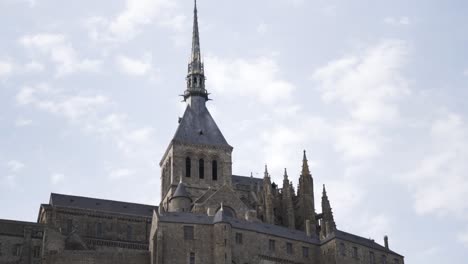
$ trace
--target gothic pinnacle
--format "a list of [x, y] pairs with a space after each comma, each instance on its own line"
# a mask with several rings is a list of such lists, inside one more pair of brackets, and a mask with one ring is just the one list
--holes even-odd
[[265, 168], [264, 175], [265, 179], [267, 177], [269, 177], [268, 169], [267, 164], [265, 164]]
[[309, 169], [308, 162], [306, 154], [306, 151], [304, 150], [303, 158], [302, 171], [302, 175], [310, 175], [310, 171]]

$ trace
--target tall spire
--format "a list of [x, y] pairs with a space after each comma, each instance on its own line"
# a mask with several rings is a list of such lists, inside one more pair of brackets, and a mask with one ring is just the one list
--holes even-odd
[[322, 214], [323, 216], [321, 230], [321, 238], [325, 238], [336, 230], [336, 223], [335, 223], [333, 214], [329, 199], [328, 198], [326, 190], [325, 185], [323, 185], [322, 204]]
[[303, 156], [302, 173], [302, 175], [307, 176], [305, 175], [310, 175], [310, 171], [309, 169], [308, 162], [306, 154], [306, 152], [304, 149]]
[[197, 61], [201, 61], [200, 41], [199, 35], [198, 22], [198, 20], [197, 1], [195, 0], [194, 7], [194, 15], [193, 28], [192, 45], [191, 62]]
[[197, 4], [196, 0], [194, 2], [194, 17], [193, 26], [192, 43], [192, 47], [190, 61], [188, 65], [188, 74], [186, 79], [187, 81], [187, 88], [183, 96], [185, 101], [193, 96], [197, 96], [201, 97], [205, 99], [204, 101], [208, 101], [208, 94], [205, 88], [205, 84], [204, 67], [201, 56], [200, 41], [198, 22], [198, 13]]

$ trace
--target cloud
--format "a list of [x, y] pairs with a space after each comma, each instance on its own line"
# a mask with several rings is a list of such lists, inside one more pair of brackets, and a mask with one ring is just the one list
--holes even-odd
[[349, 55], [330, 62], [326, 65], [316, 69], [311, 78], [316, 82], [323, 101], [328, 104], [340, 104], [350, 116], [337, 123], [335, 148], [342, 153], [346, 159], [365, 159], [375, 156], [379, 153], [383, 138], [383, 128], [399, 120], [399, 102], [410, 94], [407, 82], [402, 73], [405, 65], [408, 52], [407, 44], [403, 41], [397, 40], [386, 40], [357, 54]]
[[33, 121], [29, 119], [19, 118], [15, 121], [15, 126], [20, 127], [25, 127], [30, 125], [34, 122]]
[[464, 76], [468, 76], [468, 69], [465, 69], [463, 73]]
[[40, 72], [44, 71], [45, 68], [43, 64], [35, 61], [32, 61], [24, 65], [24, 67], [25, 71], [30, 72]]
[[264, 34], [268, 32], [269, 28], [269, 26], [265, 23], [264, 22], [260, 23], [257, 27], [257, 29], [256, 29], [259, 34]]
[[[36, 51], [49, 57], [50, 60], [56, 64], [56, 75], [59, 77], [77, 72], [99, 72], [101, 67], [102, 62], [98, 60], [94, 60], [85, 58], [81, 58], [71, 44], [64, 35], [58, 34], [40, 33], [42, 34], [28, 35], [23, 36], [19, 41], [21, 45], [33, 51]], [[30, 65], [37, 69], [39, 65]]]
[[408, 17], [404, 16], [400, 17], [387, 17], [384, 19], [384, 23], [389, 25], [396, 26], [403, 26], [410, 25], [412, 21]]
[[[257, 147], [263, 151], [263, 156], [268, 164], [271, 171], [280, 171], [286, 166], [291, 163], [291, 157], [301, 153], [306, 143], [327, 139], [330, 128], [323, 118], [310, 116], [295, 116], [294, 121], [286, 123], [270, 126], [266, 129], [255, 128], [260, 135], [260, 140], [261, 144]], [[283, 178], [275, 178], [275, 180], [280, 180]], [[315, 161], [310, 161], [311, 165]], [[297, 160], [298, 164], [301, 160]]]
[[117, 170], [112, 170], [109, 174], [109, 179], [113, 180], [117, 180], [127, 178], [136, 173], [132, 170], [126, 169], [115, 169]]
[[449, 112], [434, 120], [428, 129], [430, 134], [427, 146], [424, 150], [424, 154], [415, 168], [406, 173], [404, 173], [400, 180], [407, 184], [413, 194], [415, 211], [420, 214], [453, 215], [464, 218], [468, 217], [468, 204], [464, 201], [468, 194], [468, 176], [466, 173], [468, 170], [468, 165], [466, 161], [468, 158], [468, 124], [460, 115]]
[[407, 52], [407, 46], [405, 42], [396, 40], [388, 40], [374, 47], [367, 49], [363, 54], [347, 56], [341, 59], [333, 61], [324, 67], [317, 69], [313, 75], [313, 79], [318, 82], [320, 91], [322, 92], [322, 98], [326, 103], [340, 102], [350, 109], [352, 117], [358, 121], [367, 122], [372, 122], [391, 121], [398, 117], [398, 107], [394, 102], [403, 96], [409, 94], [406, 80], [402, 77], [401, 70], [405, 64]]
[[121, 12], [111, 19], [98, 16], [87, 19], [86, 23], [91, 39], [98, 41], [127, 41], [132, 39], [140, 33], [143, 26], [151, 24], [155, 22], [162, 26], [168, 27], [174, 30], [180, 30], [184, 27], [186, 19], [184, 15], [177, 14], [177, 4], [175, 1], [167, 0], [125, 0], [125, 7]]
[[468, 229], [458, 234], [457, 238], [459, 242], [463, 244], [467, 249], [468, 247]]
[[9, 62], [5, 61], [0, 61], [0, 79], [9, 77], [13, 72], [13, 64]]
[[51, 184], [54, 185], [60, 184], [60, 183], [64, 181], [65, 177], [64, 174], [59, 173], [55, 173], [51, 175], [50, 180]]
[[280, 69], [276, 62], [271, 58], [263, 57], [252, 59], [225, 59], [215, 56], [208, 56], [205, 61], [211, 66], [206, 70], [209, 77], [210, 87], [214, 88], [217, 94], [233, 94], [245, 97], [253, 97], [260, 102], [264, 104], [272, 105], [281, 101], [285, 103], [291, 99], [291, 95], [295, 88], [293, 84], [279, 78], [280, 74]]
[[144, 143], [150, 140], [153, 132], [153, 129], [149, 127], [144, 127], [146, 128], [142, 128], [131, 131], [127, 134], [126, 138], [131, 141], [135, 143]]
[[25, 167], [24, 163], [21, 162], [16, 160], [11, 160], [7, 162], [7, 167], [11, 173], [16, 173], [20, 171]]
[[152, 58], [150, 54], [148, 54], [141, 59], [137, 59], [128, 57], [123, 55], [117, 56], [115, 60], [118, 68], [123, 73], [130, 76], [151, 76], [152, 79], [156, 78], [156, 71], [153, 67], [152, 62]]
[[70, 121], [76, 121], [82, 118], [86, 118], [90, 115], [94, 115], [98, 109], [110, 104], [110, 100], [106, 97], [102, 95], [93, 95], [89, 96], [81, 95], [70, 95], [64, 94], [62, 90], [58, 89], [54, 89], [45, 84], [40, 84], [35, 86], [28, 86], [24, 87], [17, 93], [16, 98], [17, 103], [24, 106], [29, 105], [33, 106], [41, 110], [60, 116], [67, 118]]

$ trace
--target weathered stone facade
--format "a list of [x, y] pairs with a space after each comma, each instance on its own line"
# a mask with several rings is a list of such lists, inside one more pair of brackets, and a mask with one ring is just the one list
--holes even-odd
[[233, 148], [229, 145], [206, 107], [208, 95], [200, 49], [197, 12], [195, 7], [192, 52], [191, 59], [188, 67], [187, 86], [183, 96], [187, 107], [174, 136], [160, 162], [161, 172], [161, 203], [157, 206], [122, 202], [58, 194], [51, 194], [49, 203], [40, 206], [37, 223], [0, 220], [0, 263], [43, 264], [71, 263], [75, 264], [193, 264], [197, 263], [210, 264], [230, 263], [243, 264], [267, 264], [280, 263], [303, 264], [345, 264], [350, 263], [373, 264], [396, 264], [405, 263], [403, 257], [389, 249], [387, 237], [383, 247], [372, 240], [347, 233], [337, 229], [330, 202], [324, 186], [321, 201], [321, 213], [316, 213], [313, 178], [309, 168], [305, 150], [297, 189], [297, 193], [285, 169], [281, 188], [273, 182], [266, 166], [263, 178], [232, 175], [232, 154]]

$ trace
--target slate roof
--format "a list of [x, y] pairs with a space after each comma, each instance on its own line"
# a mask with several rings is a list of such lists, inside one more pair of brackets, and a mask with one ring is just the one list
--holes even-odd
[[124, 214], [148, 217], [152, 217], [153, 211], [158, 209], [158, 207], [153, 205], [149, 205], [117, 201], [84, 197], [52, 193], [50, 197], [49, 205], [54, 206], [73, 208], [83, 209], [103, 212]]
[[227, 142], [214, 120], [208, 110], [205, 106], [194, 109], [190, 106], [187, 106], [184, 114], [180, 121], [179, 125], [174, 136], [173, 141], [177, 142], [193, 144], [223, 146], [232, 148]]
[[230, 223], [234, 228], [252, 231], [254, 232], [267, 234], [288, 239], [310, 243], [319, 244], [319, 239], [308, 237], [305, 232], [290, 229], [285, 227], [259, 222], [250, 222], [245, 220], [233, 218], [225, 215], [221, 221], [215, 217], [206, 215], [201, 215], [185, 212], [183, 213], [168, 213], [159, 216], [159, 221], [166, 222], [192, 224], [203, 224], [210, 225], [217, 222], [221, 222]]
[[232, 175], [232, 182], [233, 184], [252, 185], [259, 184], [257, 185], [262, 186], [263, 182], [263, 180], [262, 178], [258, 178], [247, 176]]
[[185, 197], [190, 198], [190, 197], [186, 189], [186, 188], [185, 184], [181, 182], [182, 183], [179, 183], [174, 193], [171, 198], [181, 197]]
[[374, 240], [362, 237], [352, 234], [340, 230], [336, 230], [333, 235], [325, 240], [324, 243], [336, 238], [348, 241], [365, 246], [371, 248], [385, 252], [389, 252], [396, 255], [401, 256], [401, 255], [391, 250], [387, 249], [383, 246], [375, 242]]

